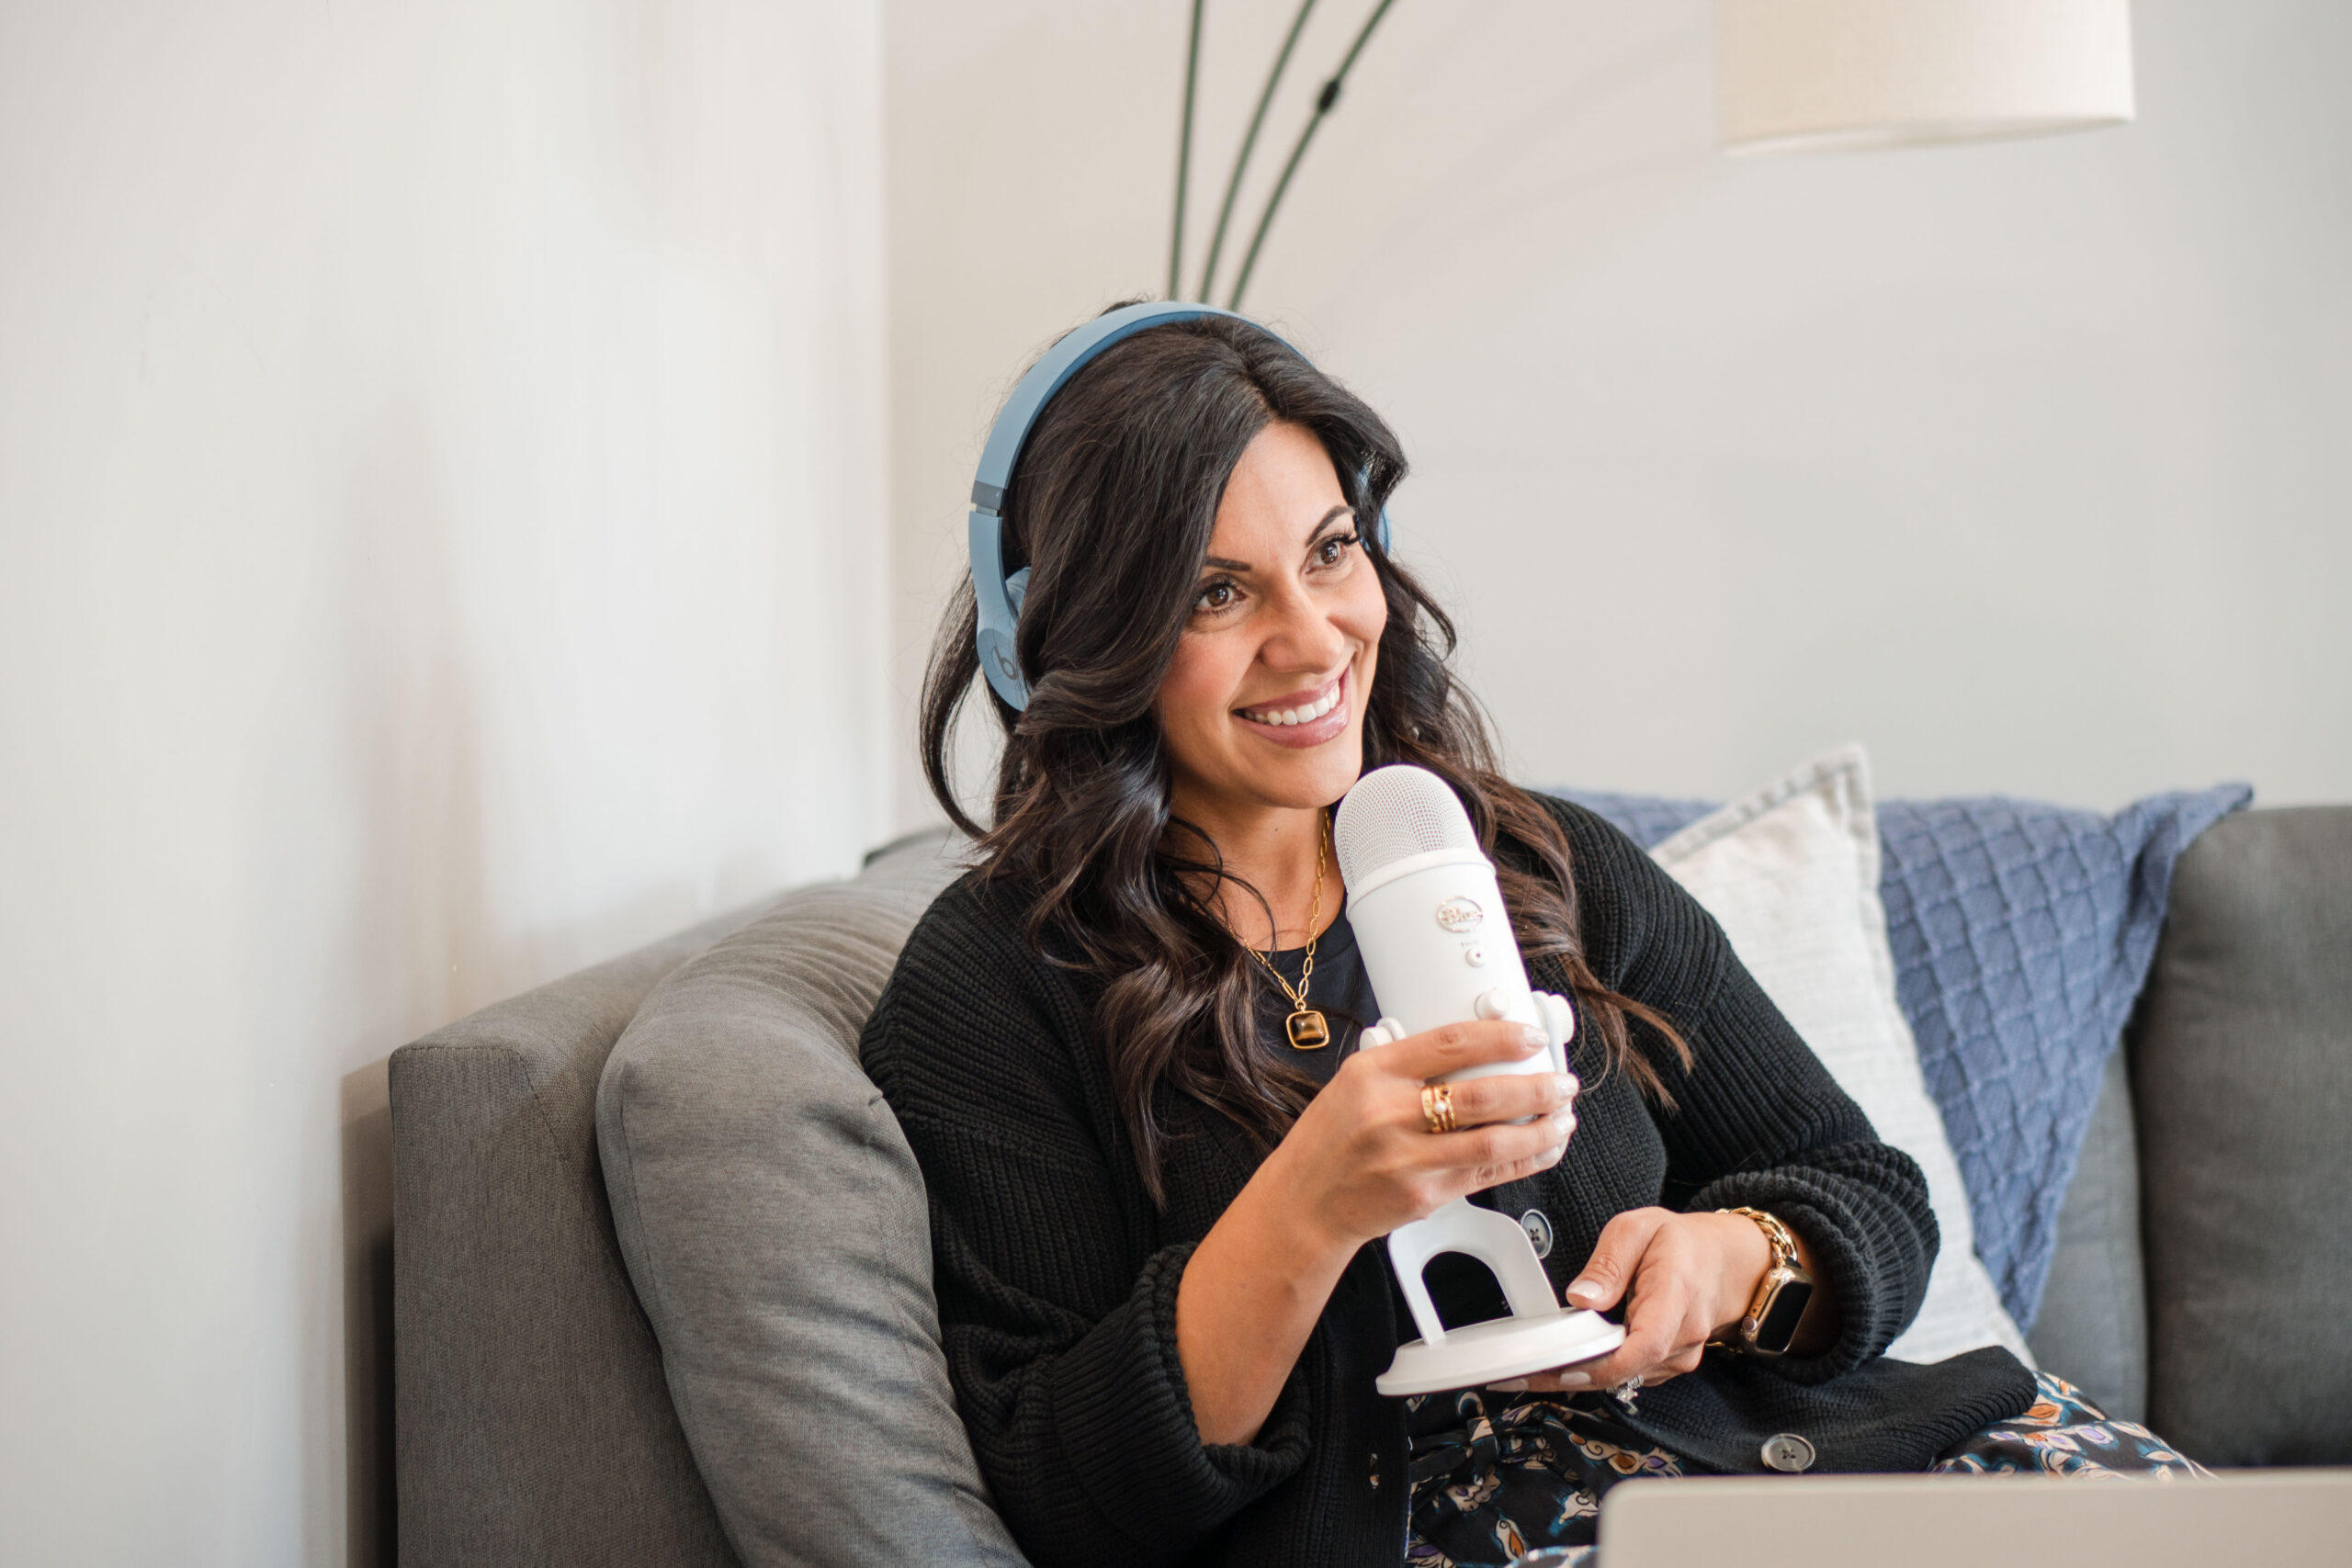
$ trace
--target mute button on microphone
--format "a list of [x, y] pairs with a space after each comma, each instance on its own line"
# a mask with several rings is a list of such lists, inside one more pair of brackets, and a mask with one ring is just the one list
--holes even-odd
[[1475, 967], [1483, 967], [1487, 961], [1487, 952], [1482, 945], [1473, 945], [1464, 950], [1464, 960], [1469, 965]]

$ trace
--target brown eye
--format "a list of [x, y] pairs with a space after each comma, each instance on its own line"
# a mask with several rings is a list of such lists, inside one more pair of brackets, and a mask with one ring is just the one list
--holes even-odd
[[1229, 607], [1235, 597], [1235, 587], [1230, 581], [1219, 580], [1204, 588], [1195, 602], [1195, 611], [1215, 612]]
[[1355, 535], [1332, 536], [1318, 544], [1317, 552], [1318, 563], [1326, 567], [1338, 565], [1345, 556], [1349, 548], [1359, 541]]

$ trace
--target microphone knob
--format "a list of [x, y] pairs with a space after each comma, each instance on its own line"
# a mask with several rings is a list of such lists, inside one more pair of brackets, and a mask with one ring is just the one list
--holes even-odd
[[1475, 999], [1474, 1011], [1476, 1018], [1483, 1021], [1500, 1020], [1508, 1015], [1508, 999], [1501, 989], [1498, 987], [1482, 993]]

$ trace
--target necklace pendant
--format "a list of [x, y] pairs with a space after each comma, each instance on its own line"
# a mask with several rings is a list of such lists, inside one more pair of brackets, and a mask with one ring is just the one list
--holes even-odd
[[1302, 1007], [1286, 1018], [1286, 1032], [1291, 1048], [1301, 1051], [1318, 1050], [1328, 1045], [1331, 1037], [1327, 1020], [1321, 1011]]

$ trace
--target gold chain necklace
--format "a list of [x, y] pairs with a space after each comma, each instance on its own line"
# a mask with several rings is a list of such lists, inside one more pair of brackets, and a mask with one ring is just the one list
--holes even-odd
[[1248, 948], [1295, 1005], [1284, 1023], [1289, 1044], [1296, 1051], [1319, 1050], [1329, 1043], [1330, 1032], [1325, 1014], [1307, 1006], [1320, 926], [1320, 897], [1325, 868], [1325, 818], [1318, 811], [1316, 875], [1310, 916], [1310, 933], [1299, 985], [1294, 988], [1272, 962], [1271, 952], [1261, 953], [1253, 947]]

